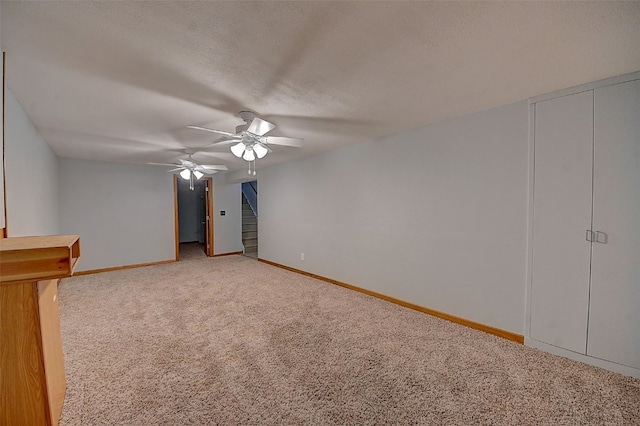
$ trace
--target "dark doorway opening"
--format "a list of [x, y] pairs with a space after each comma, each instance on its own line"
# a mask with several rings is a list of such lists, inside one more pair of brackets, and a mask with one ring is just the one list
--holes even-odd
[[189, 181], [175, 177], [176, 203], [176, 241], [177, 259], [180, 260], [182, 256], [182, 247], [188, 247], [184, 254], [193, 253], [193, 247], [198, 247], [207, 256], [213, 256], [213, 219], [211, 213], [212, 209], [212, 194], [213, 182], [212, 177], [194, 181], [194, 190], [189, 189]]

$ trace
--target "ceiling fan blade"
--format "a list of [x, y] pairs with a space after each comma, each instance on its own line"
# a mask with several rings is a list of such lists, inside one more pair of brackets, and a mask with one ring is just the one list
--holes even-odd
[[178, 166], [177, 164], [173, 163], [148, 163], [146, 164], [153, 165], [167, 166], [171, 166], [173, 167]]
[[272, 130], [277, 126], [274, 124], [256, 117], [253, 120], [247, 129], [247, 131], [256, 135], [262, 136]]
[[218, 172], [218, 170], [204, 169], [197, 169], [197, 171], [199, 171], [205, 174], [214, 174]]
[[303, 139], [299, 138], [282, 137], [274, 136], [266, 137], [266, 142], [271, 145], [278, 145], [294, 147], [303, 147]]
[[172, 172], [184, 170], [184, 168], [182, 167], [177, 167], [179, 168], [175, 168], [167, 171], [168, 172]]
[[203, 147], [215, 145], [219, 144], [234, 143], [235, 143], [241, 140], [243, 138], [242, 137], [238, 135], [233, 138], [220, 140], [209, 144], [204, 146]]
[[214, 133], [221, 134], [227, 136], [237, 136], [233, 133], [232, 133], [224, 131], [212, 129], [204, 127], [192, 125], [188, 125], [190, 126], [185, 126], [192, 129], [201, 130]]
[[223, 165], [206, 165], [202, 164], [204, 165], [199, 165], [199, 167], [198, 168], [202, 170], [209, 170], [224, 171], [228, 170], [227, 166]]

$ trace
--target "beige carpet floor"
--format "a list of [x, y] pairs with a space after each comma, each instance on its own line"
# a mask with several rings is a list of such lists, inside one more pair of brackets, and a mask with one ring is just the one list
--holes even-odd
[[561, 358], [367, 296], [239, 256], [210, 259], [184, 249], [182, 262], [64, 279], [60, 287], [61, 321], [68, 387], [60, 425], [377, 425], [381, 424], [450, 425], [640, 425], [640, 380]]

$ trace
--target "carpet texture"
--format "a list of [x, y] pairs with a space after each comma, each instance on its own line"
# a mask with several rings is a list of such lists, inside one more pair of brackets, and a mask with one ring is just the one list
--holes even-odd
[[375, 424], [468, 425], [640, 425], [640, 381], [546, 353], [352, 291], [239, 256], [209, 259], [195, 252], [176, 263], [65, 279], [60, 286], [61, 323], [68, 387], [60, 425], [371, 425]]

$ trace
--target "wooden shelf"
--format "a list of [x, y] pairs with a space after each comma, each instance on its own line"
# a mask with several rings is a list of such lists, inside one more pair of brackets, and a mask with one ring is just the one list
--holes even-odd
[[71, 276], [74, 270], [80, 254], [80, 244], [78, 235], [56, 235], [55, 236], [17, 237], [0, 239], [0, 283], [5, 283], [19, 281], [33, 281], [62, 278]]

